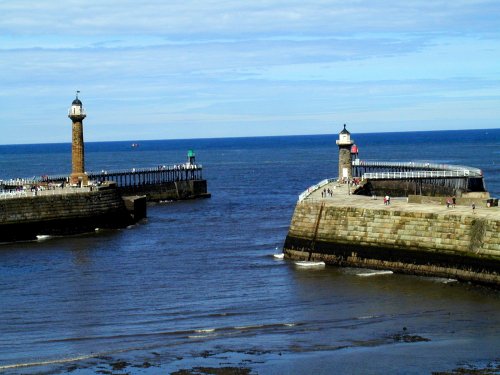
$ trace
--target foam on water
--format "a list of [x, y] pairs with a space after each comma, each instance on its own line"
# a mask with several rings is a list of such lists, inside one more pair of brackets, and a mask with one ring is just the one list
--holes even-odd
[[374, 271], [358, 273], [356, 275], [360, 277], [371, 277], [376, 276], [389, 275], [393, 274], [393, 271], [387, 270], [383, 270], [381, 271]]

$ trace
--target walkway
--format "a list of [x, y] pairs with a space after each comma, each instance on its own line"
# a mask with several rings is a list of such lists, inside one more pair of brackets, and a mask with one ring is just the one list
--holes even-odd
[[63, 195], [83, 193], [91, 191], [91, 187], [80, 187], [82, 188], [74, 187], [63, 187], [65, 188], [58, 187], [49, 189], [39, 190], [35, 192], [30, 190], [23, 190], [15, 191], [17, 190], [7, 191], [0, 191], [0, 199], [7, 199], [16, 198], [31, 197], [46, 196]]
[[[347, 184], [340, 184], [336, 181], [327, 183], [327, 184], [308, 195], [303, 201], [313, 201], [322, 202], [336, 206], [392, 210], [399, 211], [410, 211], [414, 212], [468, 215], [473, 215], [471, 206], [460, 206], [458, 205], [454, 208], [448, 208], [444, 205], [432, 203], [419, 204], [413, 203], [407, 203], [407, 198], [391, 198], [391, 204], [387, 206], [383, 204], [383, 196], [377, 196], [376, 198], [365, 196], [348, 194]], [[480, 218], [500, 220], [500, 207], [485, 207], [478, 204], [476, 207], [474, 216]], [[324, 189], [333, 191], [333, 196], [322, 197], [321, 193]]]

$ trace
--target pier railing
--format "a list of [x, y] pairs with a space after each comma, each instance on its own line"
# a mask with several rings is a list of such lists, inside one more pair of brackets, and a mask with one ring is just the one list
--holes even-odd
[[57, 188], [44, 189], [32, 190], [25, 190], [27, 189], [19, 190], [0, 190], [0, 199], [20, 198], [25, 197], [50, 196], [57, 195], [62, 195], [77, 194], [91, 191], [91, 187], [81, 187], [77, 188], [73, 187], [59, 187]]
[[[368, 171], [387, 169], [382, 173], [389, 172], [408, 172], [416, 170], [421, 171], [452, 171], [467, 174], [467, 177], [482, 177], [483, 175], [482, 170], [473, 167], [458, 165], [441, 164], [420, 162], [397, 162], [375, 161], [368, 161], [357, 159], [352, 162], [352, 165], [355, 171], [364, 171], [367, 173], [359, 173], [364, 176], [369, 173]], [[463, 175], [459, 175], [458, 177], [463, 177]]]
[[[114, 181], [118, 187], [128, 187], [159, 184], [170, 182], [180, 181], [199, 180], [203, 179], [202, 174], [202, 164], [187, 164], [170, 165], [168, 166], [162, 165], [152, 168], [135, 168], [109, 171], [105, 170], [98, 172], [85, 172], [91, 182], [97, 184], [107, 181]], [[68, 175], [64, 174], [58, 175], [48, 175], [30, 178], [21, 178], [6, 180], [0, 180], [0, 186], [4, 187], [7, 193], [13, 195], [17, 192], [22, 191], [24, 187], [29, 187], [42, 184], [65, 185], [68, 181]]]
[[395, 180], [411, 182], [415, 184], [415, 193], [418, 191], [422, 192], [422, 186], [438, 186], [441, 192], [444, 190], [456, 192], [469, 192], [476, 191], [481, 192], [485, 191], [483, 173], [480, 169], [467, 166], [418, 162], [397, 162], [375, 161], [366, 161], [357, 159], [352, 162], [352, 175], [356, 178], [363, 180]]
[[471, 176], [471, 172], [468, 170], [450, 170], [448, 171], [425, 171], [403, 172], [386, 172], [364, 173], [362, 176], [363, 179], [388, 179], [392, 180], [397, 179], [417, 179], [440, 178], [456, 178], [467, 177]]
[[336, 181], [336, 179], [325, 179], [310, 187], [299, 195], [298, 201], [299, 203], [301, 202], [314, 192], [331, 182]]

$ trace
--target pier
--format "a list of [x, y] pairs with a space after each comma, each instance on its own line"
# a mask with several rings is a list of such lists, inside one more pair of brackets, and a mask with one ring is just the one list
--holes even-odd
[[[84, 186], [80, 186], [77, 184], [71, 184], [68, 175], [50, 175], [30, 178], [24, 178], [5, 180], [0, 180], [0, 199], [12, 198], [33, 195], [43, 195], [66, 194], [90, 191], [94, 188], [106, 183], [112, 182], [122, 195], [128, 195], [139, 192], [146, 193], [150, 189], [166, 186], [182, 182], [204, 181], [202, 173], [202, 165], [198, 164], [187, 164], [182, 164], [166, 166], [159, 166], [155, 168], [148, 168], [94, 172], [84, 172], [88, 180], [88, 185]], [[176, 199], [173, 195], [164, 199]]]
[[[413, 203], [406, 197], [391, 197], [390, 205], [384, 205], [383, 200], [383, 196], [366, 196], [353, 194], [355, 187], [340, 183], [336, 180], [331, 179], [322, 184], [314, 185], [301, 194], [298, 204], [307, 204], [311, 203], [328, 205], [342, 207], [350, 207], [358, 209], [367, 209], [404, 212], [415, 212], [427, 214], [462, 215], [477, 219], [490, 219], [500, 221], [500, 207], [487, 207], [487, 205], [478, 203], [473, 211], [468, 201], [461, 201], [458, 197], [456, 207], [447, 207], [445, 202], [446, 197], [425, 203], [427, 204]], [[332, 192], [331, 195], [327, 194], [323, 195], [324, 190]]]
[[[177, 181], [202, 180], [202, 165], [198, 165], [180, 164], [181, 165], [161, 166], [154, 168], [148, 168], [108, 171], [103, 170], [99, 172], [85, 172], [92, 186], [108, 181], [112, 181], [116, 183], [117, 187], [128, 187], [146, 185], [158, 184]], [[13, 188], [31, 185], [62, 184], [69, 183], [68, 175], [59, 174], [61, 175], [51, 175], [29, 178], [23, 178], [4, 180], [0, 180], [0, 185]], [[77, 184], [72, 185], [77, 186]]]
[[417, 171], [432, 172], [440, 172], [444, 173], [448, 172], [452, 172], [459, 176], [474, 177], [482, 177], [483, 175], [482, 171], [477, 168], [465, 166], [444, 164], [425, 163], [419, 162], [395, 162], [373, 161], [366, 161], [356, 158], [352, 161], [353, 173], [354, 175], [359, 176], [372, 172], [377, 172], [389, 170], [396, 172], [413, 172]]
[[[497, 199], [491, 198], [485, 188], [482, 171], [472, 167], [413, 162], [367, 162], [358, 159], [358, 151], [344, 125], [337, 142], [339, 146], [339, 177], [326, 179], [308, 188], [299, 196], [283, 249], [286, 259], [320, 261], [332, 265], [378, 269], [410, 274], [449, 278], [491, 285], [500, 287], [500, 210]], [[387, 204], [385, 196], [391, 198]]]
[[[106, 183], [112, 182], [119, 192], [123, 195], [142, 193], [147, 194], [148, 191], [167, 186], [180, 186], [182, 182], [186, 184], [202, 183], [206, 184], [202, 174], [202, 164], [182, 164], [166, 166], [159, 166], [155, 168], [147, 168], [111, 171], [91, 172], [85, 172], [88, 182], [84, 187], [77, 184], [71, 184], [68, 175], [57, 175], [5, 180], [0, 180], [0, 199], [11, 198], [22, 196], [49, 194], [68, 194], [74, 192], [81, 192], [90, 191], [94, 188]], [[199, 195], [203, 197], [210, 196], [206, 191], [193, 195]], [[175, 195], [171, 195], [163, 199], [176, 199]]]
[[[89, 180], [94, 184], [98, 184], [107, 181], [114, 181], [118, 188], [122, 188], [138, 186], [159, 184], [178, 181], [203, 180], [202, 171], [202, 165], [178, 164], [180, 165], [160, 166], [153, 168], [136, 168], [124, 170], [107, 171], [103, 170], [99, 172], [85, 172]], [[63, 175], [57, 175], [53, 176], [44, 176], [33, 180], [37, 183], [45, 182], [46, 183], [63, 183], [67, 181], [67, 176]]]
[[[408, 202], [406, 197], [391, 197], [390, 204], [385, 205], [382, 196], [372, 197], [349, 194], [349, 185], [327, 180], [322, 186], [306, 191], [296, 206], [284, 246], [284, 254], [287, 259], [321, 261], [331, 265], [377, 269], [417, 275], [442, 277], [500, 286], [500, 208], [477, 204], [474, 210], [470, 205], [449, 206], [439, 201], [422, 204]], [[325, 195], [324, 190], [331, 193]]]
[[[147, 216], [146, 202], [169, 201], [211, 197], [207, 190], [207, 182], [202, 178], [202, 165], [185, 163], [177, 165], [115, 171], [87, 172], [84, 179], [73, 180], [67, 175], [60, 175], [13, 179], [0, 181], [0, 242], [7, 241], [34, 240], [38, 235], [65, 235], [92, 231], [96, 228], [120, 228], [131, 224]], [[79, 182], [85, 181], [84, 186]]]
[[411, 162], [395, 162], [365, 161], [355, 158], [352, 162], [352, 176], [363, 181], [372, 181], [373, 186], [382, 186], [380, 181], [395, 181], [395, 184], [389, 185], [390, 190], [394, 186], [403, 182], [411, 182], [412, 186], [405, 186], [405, 195], [412, 194], [417, 194], [421, 195], [427, 192], [434, 192], [430, 194], [455, 195], [460, 195], [471, 192], [487, 192], [484, 183], [482, 170], [472, 167], [455, 165]]

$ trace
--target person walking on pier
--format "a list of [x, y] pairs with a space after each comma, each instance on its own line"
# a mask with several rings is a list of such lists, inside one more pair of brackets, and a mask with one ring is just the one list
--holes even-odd
[[456, 196], [453, 196], [452, 199], [452, 203], [454, 209], [456, 205]]

